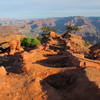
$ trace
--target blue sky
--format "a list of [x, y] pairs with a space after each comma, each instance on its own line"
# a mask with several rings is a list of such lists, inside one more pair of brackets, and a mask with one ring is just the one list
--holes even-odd
[[75, 16], [100, 16], [100, 0], [0, 0], [0, 18], [21, 18], [21, 19], [25, 18], [29, 19], [27, 18], [39, 18], [54, 17], [58, 17]]

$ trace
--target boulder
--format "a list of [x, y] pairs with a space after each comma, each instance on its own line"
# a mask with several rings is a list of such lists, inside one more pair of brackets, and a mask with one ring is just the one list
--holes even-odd
[[0, 76], [4, 76], [7, 75], [7, 72], [3, 66], [0, 66]]
[[14, 40], [10, 42], [10, 49], [11, 47], [10, 54], [12, 55], [17, 52], [23, 51], [23, 50], [20, 45], [20, 41], [18, 40]]
[[98, 43], [90, 47], [90, 55], [89, 53], [90, 58], [97, 60], [100, 60], [100, 43]]
[[50, 32], [50, 37], [55, 38], [56, 37], [56, 33], [54, 32]]
[[92, 60], [83, 60], [81, 61], [80, 62], [80, 67], [92, 67], [100, 69], [100, 63], [99, 62], [95, 62]]

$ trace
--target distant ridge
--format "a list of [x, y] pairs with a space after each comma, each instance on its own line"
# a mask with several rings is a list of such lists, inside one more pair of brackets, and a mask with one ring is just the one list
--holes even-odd
[[[37, 34], [41, 31], [39, 30], [42, 26], [46, 25], [54, 28], [58, 30], [60, 30], [60, 32], [66, 31], [65, 30], [65, 25], [71, 23], [69, 24], [73, 24], [77, 26], [81, 26], [82, 28], [80, 32], [79, 33], [75, 33], [81, 35], [84, 39], [88, 41], [93, 43], [94, 42], [100, 42], [100, 17], [94, 17], [90, 16], [92, 17], [76, 16], [71, 16], [73, 17], [69, 16], [71, 17], [59, 17], [51, 18], [35, 19], [21, 19], [23, 20], [19, 19], [21, 20], [16, 19], [12, 19], [0, 18], [0, 26], [13, 25], [17, 27], [17, 28], [21, 30], [25, 30], [27, 29], [26, 33], [25, 34], [27, 33], [27, 35], [31, 35], [30, 34], [32, 35]], [[28, 30], [28, 33], [27, 32]]]

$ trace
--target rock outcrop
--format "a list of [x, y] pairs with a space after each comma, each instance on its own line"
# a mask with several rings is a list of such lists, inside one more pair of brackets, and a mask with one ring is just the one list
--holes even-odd
[[16, 53], [16, 52], [20, 52], [24, 50], [23, 49], [20, 45], [20, 40], [11, 40], [13, 41], [5, 42], [1, 43], [0, 46], [0, 53], [2, 54], [6, 54], [7, 52], [8, 55], [12, 55]]
[[96, 60], [100, 60], [100, 43], [96, 44], [94, 46], [90, 47], [90, 54], [89, 55], [91, 56], [89, 57]]
[[20, 45], [20, 41], [18, 40], [14, 40], [10, 42], [9, 41], [10, 47], [10, 54], [12, 55], [17, 52], [23, 51], [22, 47]]
[[6, 69], [2, 66], [0, 66], [0, 76], [4, 76], [8, 74], [7, 73]]
[[48, 43], [49, 48], [51, 49], [60, 50], [64, 51], [69, 50], [74, 53], [78, 53], [80, 54], [84, 53], [82, 54], [89, 52], [88, 46], [87, 48], [85, 45], [85, 41], [81, 38], [83, 37], [73, 34], [70, 33], [66, 34], [66, 37], [64, 37], [61, 35], [57, 34], [53, 32], [51, 32], [50, 35], [49, 39], [50, 41]]

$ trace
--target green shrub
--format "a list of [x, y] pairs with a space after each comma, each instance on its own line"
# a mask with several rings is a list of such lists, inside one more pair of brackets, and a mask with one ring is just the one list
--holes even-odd
[[25, 37], [21, 39], [21, 46], [27, 47], [31, 47], [31, 48], [40, 44], [40, 42], [37, 38], [31, 37]]
[[83, 45], [86, 47], [89, 47], [91, 45], [86, 41], [84, 43], [83, 41]]

